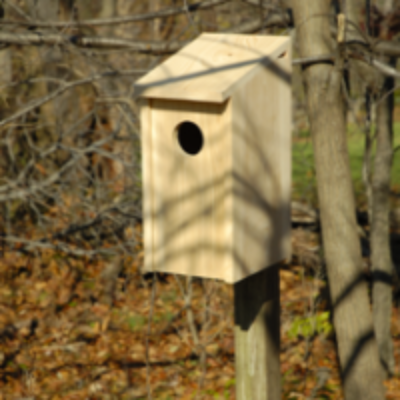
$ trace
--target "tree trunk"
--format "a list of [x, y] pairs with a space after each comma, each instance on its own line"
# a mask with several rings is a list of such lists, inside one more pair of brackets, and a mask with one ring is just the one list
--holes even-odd
[[365, 42], [365, 40], [361, 34], [359, 29], [362, 16], [362, 10], [365, 6], [365, 0], [348, 0], [344, 1], [342, 0], [342, 11], [345, 15], [347, 20], [346, 27], [346, 39], [356, 41]]
[[[334, 66], [324, 63], [309, 65], [304, 71], [307, 94], [307, 104], [314, 149], [324, 248], [329, 280], [335, 328], [346, 400], [375, 400], [384, 399], [384, 390], [366, 283], [362, 271], [362, 261], [355, 215], [355, 205], [347, 149], [344, 107], [341, 89], [342, 74], [339, 58]], [[330, 20], [330, 0], [307, 2], [303, 0], [292, 0], [301, 56], [307, 58], [332, 52], [329, 26]]]
[[390, 185], [392, 157], [393, 123], [392, 119], [393, 109], [393, 93], [387, 94], [394, 88], [394, 80], [386, 77], [380, 98], [378, 102], [376, 113], [376, 137], [377, 143], [372, 184], [373, 191], [372, 202], [371, 244], [371, 265], [373, 281], [372, 285], [373, 313], [375, 329], [382, 367], [386, 376], [393, 375], [395, 366], [393, 345], [390, 328], [391, 324], [392, 300], [392, 274], [393, 268], [390, 247], [390, 223], [389, 219], [390, 209]]
[[[0, 120], [6, 117], [6, 116], [9, 111], [9, 99], [10, 93], [9, 89], [6, 85], [10, 84], [12, 80], [12, 62], [10, 49], [6, 47], [4, 48], [0, 48], [0, 99]], [[7, 145], [3, 139], [0, 148], [0, 176], [4, 177], [11, 169], [11, 164], [9, 158], [9, 152], [7, 148]], [[9, 6], [5, 4], [2, 0], [0, 0], [0, 21], [7, 18]], [[3, 223], [8, 220], [7, 213], [8, 208], [4, 203], [3, 208]], [[4, 139], [4, 134], [0, 137]], [[2, 29], [0, 26], [0, 32]]]
[[[0, 87], [6, 85], [10, 83], [12, 79], [12, 68], [11, 57], [9, 48], [5, 47], [0, 49], [0, 72], [1, 70], [0, 79]], [[2, 119], [6, 113], [4, 111], [7, 107], [7, 100], [8, 90], [3, 87], [0, 91], [0, 118]], [[5, 19], [7, 14], [7, 10], [8, 6], [0, 0], [0, 20]]]
[[[160, 25], [161, 20], [159, 19], [155, 19], [152, 23], [152, 40], [155, 41], [160, 40], [160, 31], [161, 23]], [[149, 5], [149, 12], [154, 12], [159, 10], [160, 8], [160, 0], [150, 0]]]
[[27, 0], [26, 3], [28, 7], [29, 13], [35, 20], [48, 21], [57, 20], [58, 16], [59, 5], [57, 0]]
[[[392, 161], [393, 115], [393, 94], [394, 82], [393, 78], [382, 76], [370, 67], [359, 64], [357, 70], [367, 78], [367, 91], [371, 93], [379, 93], [376, 111], [376, 138], [377, 144], [373, 170], [372, 185], [369, 183], [368, 201], [369, 205], [371, 255], [371, 265], [373, 281], [372, 285], [373, 317], [380, 358], [383, 371], [386, 376], [393, 374], [395, 365], [393, 345], [390, 329], [391, 323], [392, 299], [392, 264], [390, 248], [390, 177]], [[349, 6], [345, 14], [355, 27], [360, 27], [359, 20], [362, 8], [359, 0], [352, 0], [345, 3]], [[392, 8], [394, 0], [381, 0], [378, 5], [384, 14], [388, 13]], [[387, 39], [387, 27], [383, 26], [380, 34], [382, 39]], [[395, 61], [383, 56], [382, 61], [395, 67]], [[368, 9], [365, 14], [368, 18]], [[368, 34], [372, 33], [367, 29]]]
[[[51, 49], [47, 48], [31, 46], [25, 50], [26, 69], [29, 78], [37, 76], [55, 76], [55, 69], [54, 65], [61, 60], [61, 56], [60, 49], [55, 46]], [[53, 102], [48, 102], [41, 106], [39, 110], [35, 110], [38, 114], [39, 120], [35, 129], [41, 140], [55, 140], [54, 132], [56, 124], [57, 114], [57, 108]], [[26, 0], [27, 13], [35, 20], [44, 21], [57, 21], [58, 17], [58, 1], [54, 0]], [[50, 85], [43, 81], [32, 84], [31, 95], [38, 98], [46, 96], [49, 92]]]

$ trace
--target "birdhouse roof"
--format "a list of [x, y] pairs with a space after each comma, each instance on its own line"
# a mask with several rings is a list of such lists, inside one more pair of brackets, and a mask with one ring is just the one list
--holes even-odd
[[265, 65], [282, 55], [288, 48], [289, 38], [282, 36], [265, 36], [203, 33], [196, 39], [176, 53], [136, 82], [134, 86], [136, 97], [221, 103], [231, 96], [235, 88], [256, 71], [260, 66]]

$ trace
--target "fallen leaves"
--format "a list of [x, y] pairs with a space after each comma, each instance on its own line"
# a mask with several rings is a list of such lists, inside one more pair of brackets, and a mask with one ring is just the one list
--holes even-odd
[[[46, 399], [146, 398], [149, 380], [154, 399], [235, 399], [234, 339], [233, 334], [233, 295], [231, 286], [218, 282], [196, 280], [193, 284], [191, 307], [200, 345], [195, 346], [192, 333], [187, 321], [185, 302], [181, 295], [176, 280], [168, 276], [157, 283], [155, 302], [151, 304], [152, 280], [144, 281], [138, 273], [138, 259], [125, 259], [121, 273], [116, 278], [112, 304], [101, 302], [104, 281], [102, 272], [106, 264], [100, 259], [62, 259], [57, 254], [45, 251], [39, 261], [7, 252], [0, 262], [0, 383], [3, 398], [27, 397]], [[281, 270], [281, 364], [284, 399], [306, 398], [343, 399], [334, 339], [321, 328], [313, 330], [307, 335], [293, 328], [296, 321], [314, 321], [326, 326], [328, 312], [324, 298], [325, 282], [312, 277], [300, 265], [289, 265]], [[388, 399], [399, 398], [400, 380], [396, 377], [386, 382]], [[393, 334], [398, 349], [400, 342], [400, 327], [397, 317], [393, 317]], [[150, 309], [154, 315], [149, 325]]]

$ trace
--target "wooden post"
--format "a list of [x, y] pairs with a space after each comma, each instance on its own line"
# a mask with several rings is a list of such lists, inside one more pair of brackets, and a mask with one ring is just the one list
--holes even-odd
[[236, 400], [281, 400], [280, 348], [280, 311], [279, 288], [279, 265], [276, 264], [238, 282], [234, 284], [235, 310], [235, 354], [236, 376]]

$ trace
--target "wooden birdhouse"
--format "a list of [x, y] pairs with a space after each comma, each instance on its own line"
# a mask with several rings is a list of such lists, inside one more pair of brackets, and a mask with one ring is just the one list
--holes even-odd
[[202, 35], [139, 80], [135, 85], [135, 96], [140, 98], [143, 173], [145, 270], [221, 279], [231, 284], [290, 256], [291, 125], [291, 74], [290, 41], [287, 37], [206, 33]]

